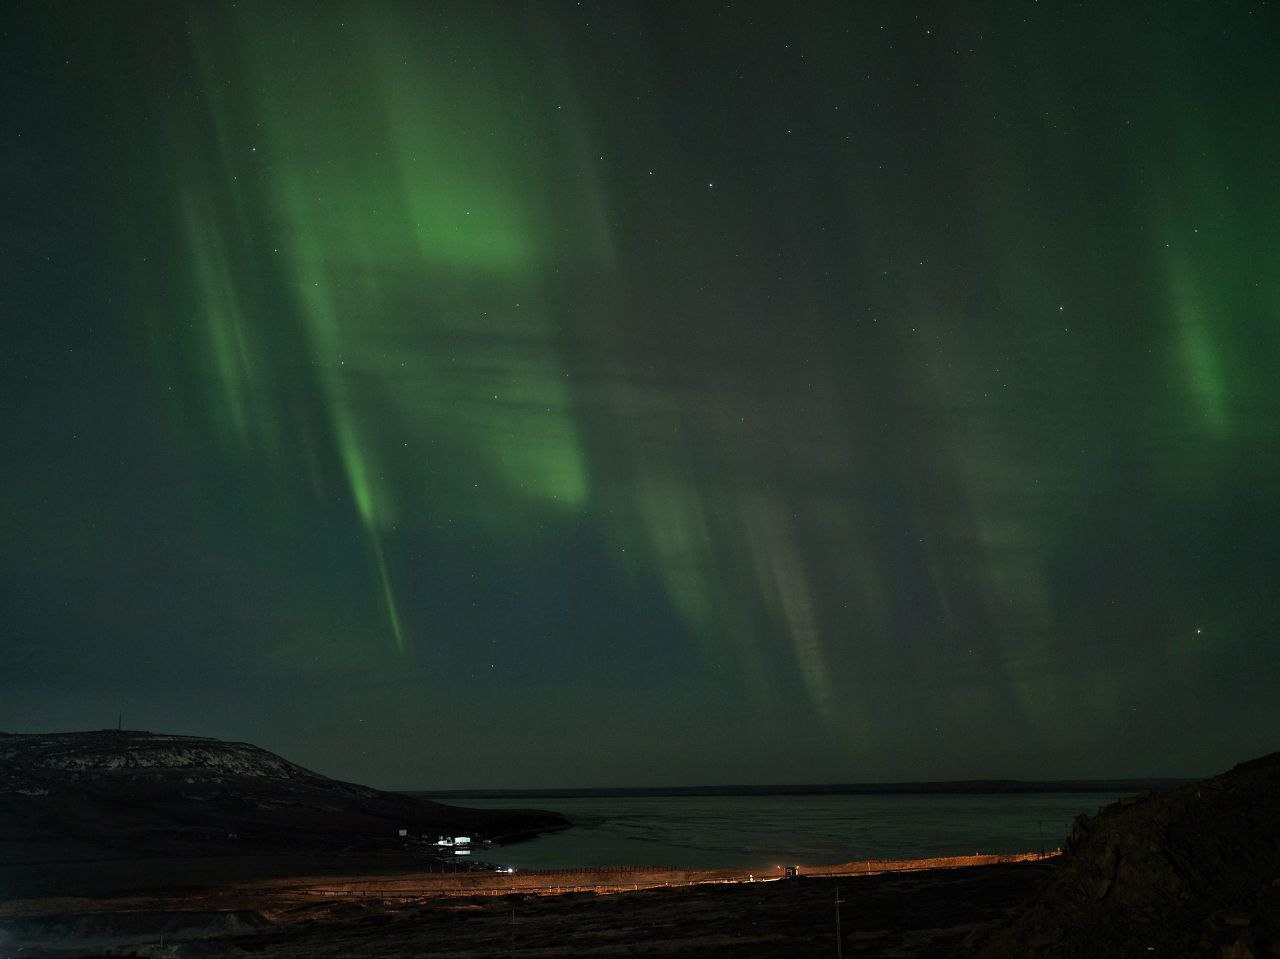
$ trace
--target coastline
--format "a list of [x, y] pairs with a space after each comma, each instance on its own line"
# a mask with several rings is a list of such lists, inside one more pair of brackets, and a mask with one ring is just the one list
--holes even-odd
[[[383, 872], [278, 876], [128, 895], [31, 898], [0, 903], [1, 945], [35, 956], [74, 955], [89, 949], [128, 950], [143, 956], [269, 954], [283, 956], [373, 954], [384, 956], [420, 956], [424, 948], [467, 959], [506, 950], [513, 925], [528, 949], [540, 941], [576, 955], [791, 955], [830, 941], [830, 910], [837, 888], [848, 903], [846, 955], [882, 955], [891, 938], [897, 956], [932, 955], [946, 944], [955, 947], [976, 928], [1000, 918], [1040, 884], [1053, 867], [1052, 858], [1030, 853], [1017, 856], [954, 857], [925, 860], [879, 860], [799, 868], [796, 878], [754, 876], [733, 870], [666, 870], [640, 867], [520, 874]], [[885, 911], [901, 914], [886, 933]]]

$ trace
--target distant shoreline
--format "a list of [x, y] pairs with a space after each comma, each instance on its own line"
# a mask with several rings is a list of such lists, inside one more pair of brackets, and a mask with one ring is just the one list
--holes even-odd
[[1185, 784], [1191, 779], [1158, 779], [1067, 780], [1061, 781], [977, 780], [942, 782], [875, 783], [869, 784], [734, 785], [649, 787], [511, 789], [400, 790], [404, 795], [447, 801], [467, 799], [532, 799], [661, 798], [880, 795], [1033, 794], [1064, 793], [1137, 793], [1162, 790]]

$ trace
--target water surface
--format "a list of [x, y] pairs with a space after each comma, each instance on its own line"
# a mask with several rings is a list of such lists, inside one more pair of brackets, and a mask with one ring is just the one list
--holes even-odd
[[1039, 793], [1031, 794], [984, 794], [616, 797], [463, 799], [452, 795], [448, 801], [479, 808], [545, 808], [560, 812], [575, 824], [573, 828], [484, 853], [486, 859], [525, 869], [625, 865], [668, 865], [685, 868], [739, 868], [768, 870], [784, 863], [823, 865], [873, 858], [911, 858], [946, 855], [1023, 852], [1061, 846], [1076, 814], [1090, 814], [1121, 796], [1115, 793]]

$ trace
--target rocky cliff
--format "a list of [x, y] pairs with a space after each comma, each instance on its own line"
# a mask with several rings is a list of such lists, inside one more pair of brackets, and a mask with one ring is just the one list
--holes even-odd
[[1128, 798], [1077, 820], [1060, 865], [1028, 906], [1018, 912], [993, 935], [973, 944], [980, 956], [1081, 957], [1140, 955], [1238, 957], [1280, 956], [1280, 752], [1238, 766], [1219, 776], [1166, 791]]

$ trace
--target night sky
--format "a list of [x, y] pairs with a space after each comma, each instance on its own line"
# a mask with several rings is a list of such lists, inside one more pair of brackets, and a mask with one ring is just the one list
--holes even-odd
[[8, 2], [0, 16], [0, 392], [0, 730], [136, 727], [249, 740], [330, 775], [391, 787], [531, 787], [1209, 774], [1280, 745], [1280, 16], [1262, 2], [868, 4], [800, 2], [38, 2]]

